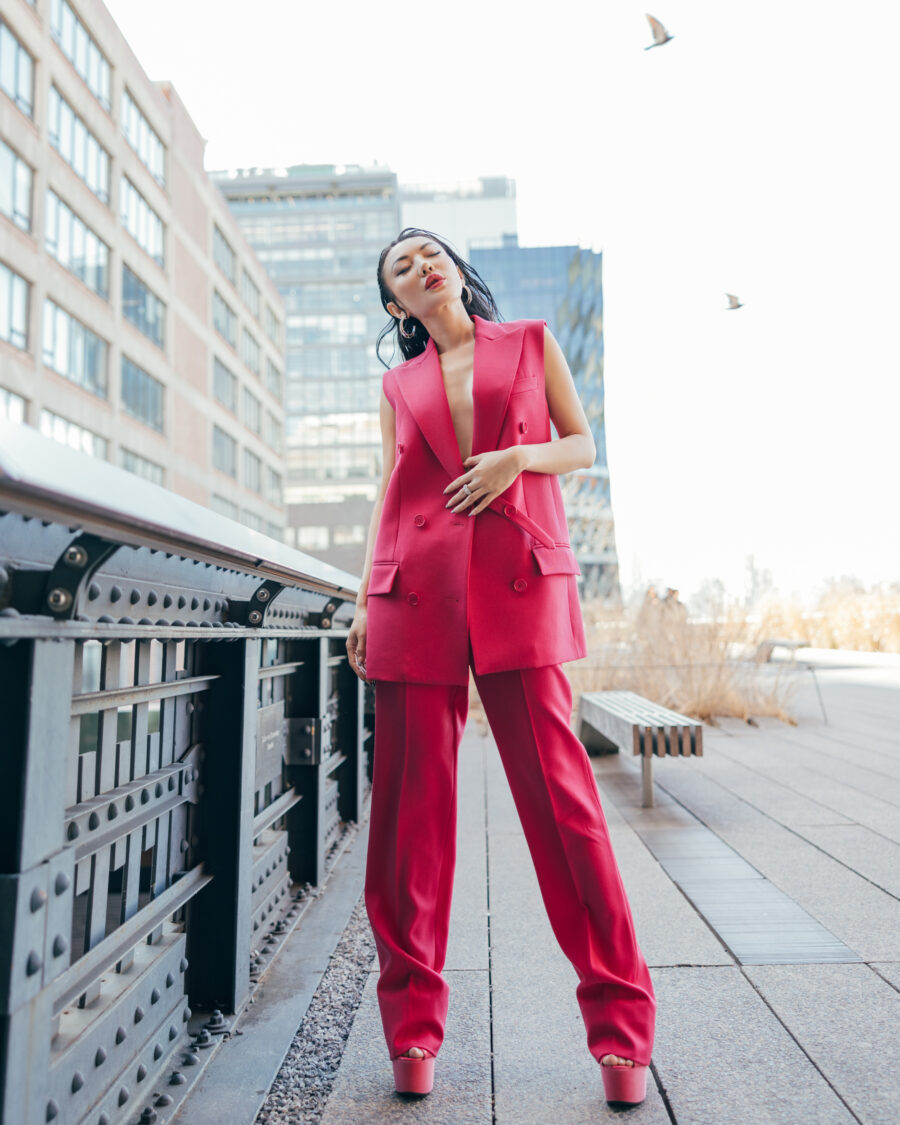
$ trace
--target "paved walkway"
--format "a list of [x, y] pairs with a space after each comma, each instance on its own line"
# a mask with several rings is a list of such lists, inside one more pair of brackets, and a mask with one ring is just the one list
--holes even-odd
[[[705, 729], [705, 758], [655, 762], [656, 809], [641, 810], [638, 765], [623, 755], [594, 759], [595, 770], [642, 946], [652, 970], [660, 1008], [648, 1102], [624, 1115], [633, 1124], [676, 1122], [680, 1125], [837, 1125], [856, 1121], [896, 1125], [900, 1108], [900, 659], [823, 653], [815, 660], [827, 724], [810, 674], [805, 672], [795, 703], [798, 727], [763, 719], [756, 728], [733, 719]], [[451, 1125], [569, 1125], [620, 1118], [605, 1105], [598, 1068], [588, 1053], [574, 993], [576, 978], [549, 929], [526, 847], [494, 744], [470, 726], [461, 749], [459, 854], [447, 974], [453, 992], [434, 1094], [417, 1103], [395, 1096], [375, 999], [376, 973], [371, 971], [323, 1120], [329, 1125], [396, 1120]]]

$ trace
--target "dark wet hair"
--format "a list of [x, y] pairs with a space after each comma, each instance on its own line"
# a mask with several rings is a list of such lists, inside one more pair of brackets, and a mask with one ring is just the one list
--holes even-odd
[[[396, 299], [383, 278], [383, 267], [389, 251], [400, 242], [410, 237], [421, 236], [440, 245], [462, 272], [464, 282], [471, 294], [471, 301], [463, 304], [470, 317], [477, 315], [486, 320], [497, 321], [501, 319], [495, 300], [488, 287], [475, 269], [459, 255], [452, 246], [432, 232], [421, 228], [408, 227], [403, 229], [394, 240], [383, 249], [378, 261], [377, 278], [382, 304], [386, 311], [389, 302]], [[391, 365], [380, 355], [381, 344], [392, 332], [396, 332], [396, 340], [404, 360], [410, 359], [424, 352], [430, 336], [420, 321], [413, 317], [407, 317], [405, 323], [406, 330], [415, 334], [409, 339], [399, 333], [399, 321], [392, 318], [379, 333], [376, 344], [376, 355], [387, 368]]]

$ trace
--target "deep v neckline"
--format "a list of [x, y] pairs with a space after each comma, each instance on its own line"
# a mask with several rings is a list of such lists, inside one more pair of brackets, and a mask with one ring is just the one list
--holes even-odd
[[476, 361], [478, 337], [478, 328], [477, 321], [473, 320], [475, 334], [473, 338], [471, 394], [468, 405], [471, 411], [470, 444], [470, 453], [464, 457], [454, 422], [453, 410], [444, 376], [443, 365], [439, 354], [432, 338], [429, 339], [429, 346], [433, 347], [437, 358], [443, 397], [460, 462], [464, 467], [467, 457], [471, 457], [475, 447], [476, 389], [476, 374], [477, 368]]

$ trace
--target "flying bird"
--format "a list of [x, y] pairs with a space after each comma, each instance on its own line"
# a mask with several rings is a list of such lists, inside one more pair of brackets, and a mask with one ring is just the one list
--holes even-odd
[[670, 35], [661, 22], [649, 14], [645, 14], [648, 20], [653, 34], [654, 42], [643, 49], [647, 50], [663, 45], [675, 37]]
[[732, 294], [726, 293], [729, 303], [727, 311], [734, 310], [744, 306], [738, 297]]

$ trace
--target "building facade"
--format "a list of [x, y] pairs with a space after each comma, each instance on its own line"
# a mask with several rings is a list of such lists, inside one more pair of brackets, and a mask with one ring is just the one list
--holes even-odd
[[400, 190], [402, 226], [430, 230], [452, 244], [466, 260], [476, 246], [499, 246], [505, 237], [515, 237], [517, 230], [516, 191], [514, 179], [494, 176], [459, 182], [410, 185], [402, 185]]
[[401, 228], [396, 174], [379, 167], [299, 165], [288, 169], [223, 172], [213, 174], [244, 234], [281, 293], [285, 306], [286, 339], [287, 541], [350, 572], [361, 572], [369, 519], [381, 476], [379, 404], [383, 367], [374, 353], [377, 335], [388, 319], [381, 305], [375, 274], [379, 253]]
[[607, 458], [604, 413], [602, 255], [576, 246], [520, 247], [515, 236], [507, 236], [499, 248], [473, 249], [470, 260], [492, 290], [503, 319], [544, 318], [566, 356], [596, 444], [596, 462], [590, 469], [574, 471], [561, 477], [573, 547], [582, 570], [582, 595], [621, 600]]
[[281, 539], [284, 526], [284, 305], [203, 166], [204, 142], [171, 85], [150, 81], [100, 0], [4, 0], [0, 20], [0, 413]]

